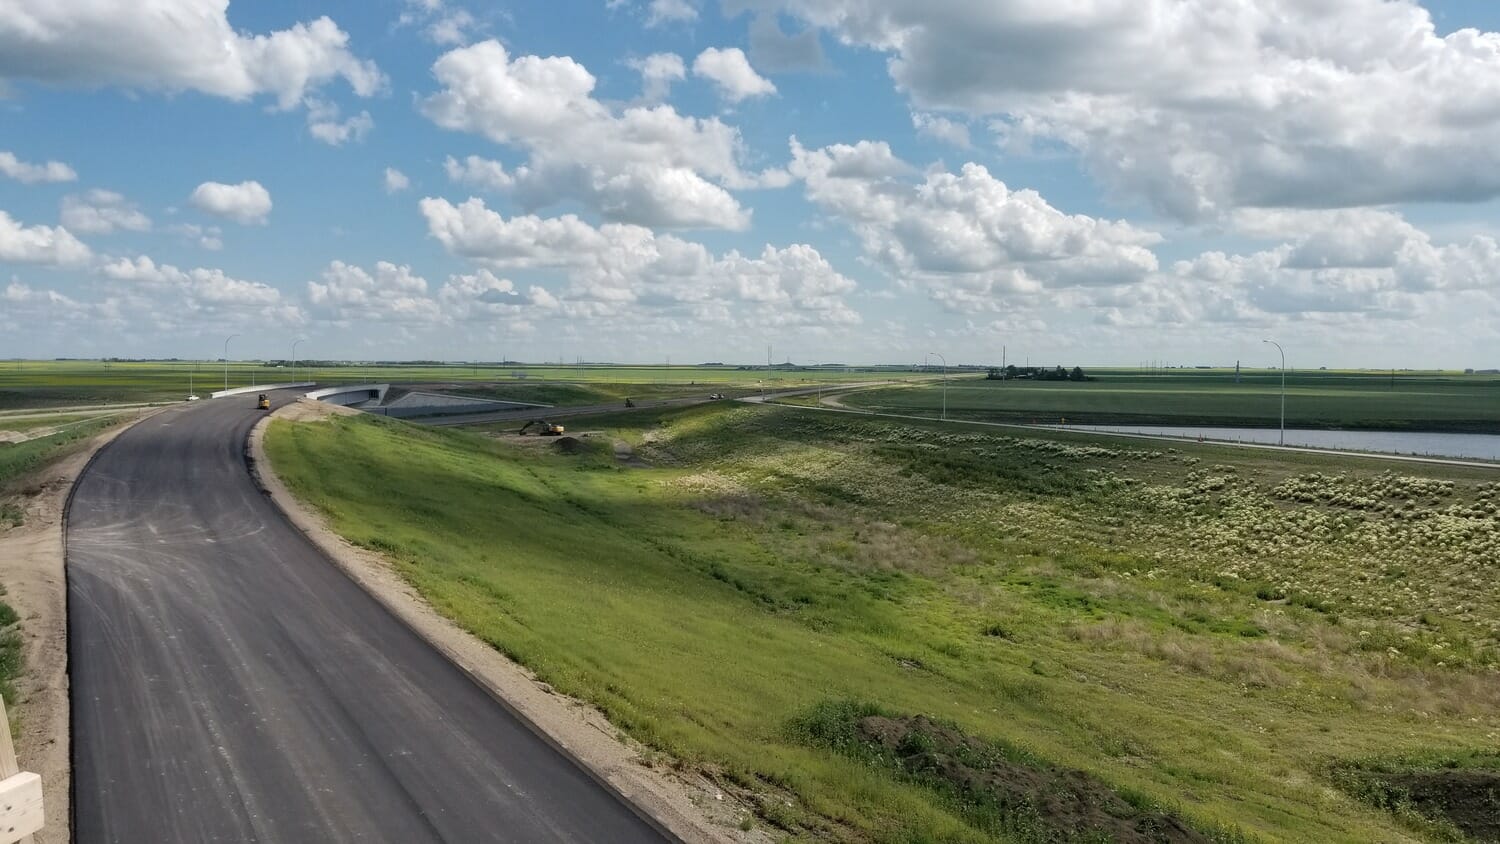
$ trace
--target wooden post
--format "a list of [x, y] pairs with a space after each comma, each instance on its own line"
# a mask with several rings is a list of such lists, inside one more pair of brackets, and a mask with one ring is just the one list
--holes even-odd
[[32, 844], [32, 833], [42, 829], [44, 818], [42, 787], [40, 777], [34, 773], [20, 772], [3, 698], [0, 696], [0, 844]]

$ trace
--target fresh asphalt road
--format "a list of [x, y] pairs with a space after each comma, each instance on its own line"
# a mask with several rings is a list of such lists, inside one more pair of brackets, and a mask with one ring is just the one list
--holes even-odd
[[627, 842], [663, 840], [625, 806], [532, 732], [326, 560], [260, 493], [248, 475], [243, 455], [247, 432], [259, 417], [250, 395], [174, 407], [134, 426], [101, 452], [76, 486], [67, 526], [75, 834], [77, 842]]

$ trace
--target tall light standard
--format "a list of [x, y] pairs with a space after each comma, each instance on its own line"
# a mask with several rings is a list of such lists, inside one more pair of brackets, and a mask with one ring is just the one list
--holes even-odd
[[292, 345], [291, 352], [293, 375], [293, 382], [297, 383], [296, 369], [297, 371], [297, 346], [307, 338], [297, 338]]
[[939, 357], [942, 361], [943, 366], [942, 397], [942, 408], [941, 419], [946, 421], [946, 398], [947, 376], [947, 366], [945, 356], [940, 353], [934, 352], [928, 353]]
[[1280, 344], [1273, 340], [1267, 339], [1262, 341], [1275, 346], [1280, 353], [1281, 361], [1281, 392], [1280, 425], [1279, 445], [1284, 445], [1285, 425], [1286, 387], [1286, 363], [1284, 350]]
[[224, 390], [228, 391], [228, 371], [229, 367], [228, 354], [229, 341], [241, 335], [232, 333], [224, 342]]

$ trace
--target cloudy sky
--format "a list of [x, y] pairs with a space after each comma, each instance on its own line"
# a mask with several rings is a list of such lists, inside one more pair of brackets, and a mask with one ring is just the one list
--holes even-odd
[[1269, 362], [1261, 337], [1282, 339], [1297, 366], [1498, 366], [1500, 352], [1500, 5], [1488, 0], [562, 0], [329, 0], [325, 2], [9, 0], [0, 3], [0, 356], [218, 356], [225, 334], [240, 333], [231, 356], [284, 357], [296, 337], [312, 357], [756, 362], [772, 344], [778, 362], [912, 362], [935, 350], [954, 362], [1020, 361], [1097, 364]]

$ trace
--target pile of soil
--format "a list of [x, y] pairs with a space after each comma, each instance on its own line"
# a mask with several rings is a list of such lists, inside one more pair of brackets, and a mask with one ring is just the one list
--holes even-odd
[[1448, 821], [1473, 840], [1487, 843], [1500, 842], [1500, 770], [1470, 769], [1419, 771], [1384, 775], [1382, 779], [1388, 790], [1401, 795], [1410, 806], [1427, 817]]
[[1009, 759], [992, 745], [967, 736], [951, 727], [921, 716], [867, 716], [858, 721], [858, 737], [894, 756], [906, 772], [917, 779], [942, 782], [973, 802], [990, 805], [999, 815], [1031, 814], [1060, 840], [1097, 837], [1127, 844], [1194, 844], [1211, 840], [1194, 830], [1173, 814], [1142, 809], [1128, 802], [1107, 785], [1083, 772], [1023, 763]]
[[566, 454], [575, 455], [586, 454], [595, 450], [593, 444], [571, 436], [562, 436], [553, 443], [553, 449]]

